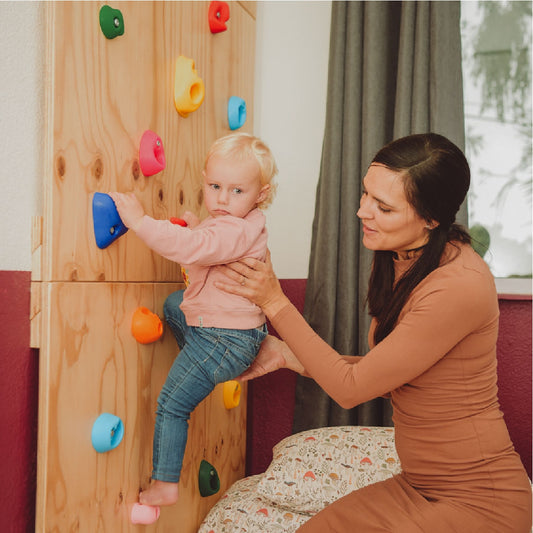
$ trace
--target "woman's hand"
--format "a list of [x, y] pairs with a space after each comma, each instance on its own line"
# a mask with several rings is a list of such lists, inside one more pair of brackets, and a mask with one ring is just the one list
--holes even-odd
[[251, 380], [282, 368], [287, 368], [295, 371], [301, 374], [305, 372], [304, 368], [292, 352], [285, 343], [276, 337], [268, 335], [263, 342], [257, 356], [249, 368], [236, 379], [243, 382]]
[[216, 287], [226, 292], [244, 297], [248, 299], [260, 307], [268, 317], [272, 317], [286, 305], [289, 301], [282, 291], [279, 281], [274, 273], [269, 251], [267, 251], [266, 259], [264, 263], [258, 260], [251, 258], [246, 258], [239, 261], [223, 265], [217, 267], [230, 279], [237, 283], [233, 283], [215, 282]]
[[125, 226], [135, 231], [139, 226], [145, 213], [143, 208], [139, 201], [133, 193], [124, 193], [112, 192], [108, 194], [113, 199], [119, 215]]

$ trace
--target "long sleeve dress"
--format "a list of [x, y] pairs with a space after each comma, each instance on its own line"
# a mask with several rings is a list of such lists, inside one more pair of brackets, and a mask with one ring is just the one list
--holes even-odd
[[[390, 479], [353, 492], [329, 506], [301, 527], [302, 533], [333, 532], [463, 533], [525, 533], [531, 530], [531, 486], [522, 463], [511, 442], [497, 398], [496, 347], [499, 314], [497, 296], [492, 275], [483, 260], [467, 245], [449, 243], [440, 266], [423, 280], [410, 295], [392, 332], [374, 347], [372, 341], [375, 321], [370, 328], [371, 351], [354, 363], [344, 358], [318, 337], [292, 305], [287, 305], [273, 317], [272, 324], [303, 364], [308, 374], [341, 406], [349, 408], [376, 397], [391, 394], [397, 451], [401, 461], [402, 473]], [[395, 264], [396, 280], [410, 267], [413, 260], [397, 260]]]

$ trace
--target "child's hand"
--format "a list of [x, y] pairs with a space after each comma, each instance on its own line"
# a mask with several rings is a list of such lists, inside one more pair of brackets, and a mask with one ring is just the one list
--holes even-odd
[[113, 192], [108, 194], [113, 200], [114, 202], [120, 217], [125, 226], [135, 231], [139, 227], [145, 213], [141, 204], [133, 193], [123, 193]]
[[193, 213], [189, 211], [187, 211], [183, 213], [182, 218], [187, 224], [188, 228], [192, 228], [196, 226], [200, 223], [200, 219]]

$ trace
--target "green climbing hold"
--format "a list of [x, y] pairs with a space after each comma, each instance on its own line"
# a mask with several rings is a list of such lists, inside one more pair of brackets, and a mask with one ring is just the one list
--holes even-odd
[[124, 23], [123, 16], [120, 10], [111, 8], [109, 5], [104, 5], [100, 10], [99, 16], [100, 26], [103, 33], [108, 40], [124, 34]]
[[216, 470], [211, 464], [204, 460], [202, 460], [200, 466], [198, 480], [199, 485], [199, 489], [201, 496], [206, 497], [215, 494], [219, 491], [220, 487], [220, 481]]

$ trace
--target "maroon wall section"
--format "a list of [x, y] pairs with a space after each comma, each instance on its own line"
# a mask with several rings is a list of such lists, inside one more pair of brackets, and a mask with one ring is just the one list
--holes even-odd
[[497, 347], [498, 363], [498, 380], [500, 404], [515, 448], [521, 457], [531, 480], [532, 472], [532, 323], [532, 300], [500, 298], [500, 329]]
[[[246, 469], [247, 475], [257, 474], [265, 471], [272, 459], [272, 447], [282, 439], [292, 434], [292, 426], [295, 398], [296, 373], [283, 369], [249, 382], [248, 396], [247, 441], [247, 462]], [[296, 307], [303, 313], [306, 279], [294, 279], [279, 281], [285, 293]], [[269, 332], [276, 335], [276, 331], [268, 324]]]
[[0, 480], [0, 530], [4, 532], [19, 533], [34, 531], [36, 472], [37, 410], [38, 374], [38, 352], [29, 348], [30, 284], [30, 272], [0, 271]]
[[[38, 381], [38, 352], [29, 348], [30, 272], [0, 271], [0, 480], [0, 531], [8, 533], [34, 532], [35, 506]], [[531, 336], [532, 314], [531, 299], [518, 299], [500, 298], [501, 315], [498, 347], [500, 402], [514, 443], [531, 477], [531, 427], [532, 343]], [[283, 438], [291, 434], [296, 376], [289, 371], [282, 370], [256, 380], [249, 387], [247, 475], [263, 472], [271, 461], [273, 446]], [[282, 288], [299, 309], [303, 310], [306, 280], [282, 280]]]

